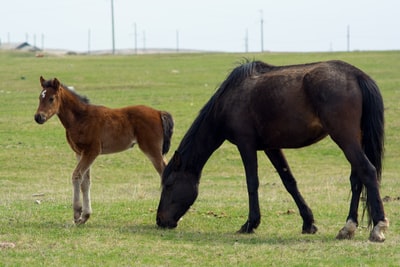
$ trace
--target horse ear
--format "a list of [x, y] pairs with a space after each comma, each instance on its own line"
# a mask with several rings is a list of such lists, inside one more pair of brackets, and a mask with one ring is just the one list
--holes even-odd
[[42, 87], [43, 87], [45, 80], [42, 75], [41, 77], [40, 75], [40, 82]]
[[52, 87], [56, 90], [58, 90], [60, 86], [60, 83], [58, 79], [56, 78], [55, 77], [52, 83]]
[[174, 168], [175, 171], [179, 170], [179, 169], [181, 165], [181, 156], [179, 152], [177, 151], [176, 150], [172, 159]]

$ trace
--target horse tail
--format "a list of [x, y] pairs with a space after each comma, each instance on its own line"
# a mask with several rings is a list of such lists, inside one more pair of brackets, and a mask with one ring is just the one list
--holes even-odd
[[378, 181], [381, 182], [382, 165], [382, 161], [384, 153], [384, 107], [383, 100], [378, 87], [372, 79], [366, 76], [359, 76], [358, 81], [362, 94], [362, 102], [363, 100], [362, 108], [361, 129], [363, 134], [362, 137], [362, 144], [364, 152], [371, 163], [375, 166], [377, 174]]
[[163, 140], [162, 153], [163, 155], [167, 154], [170, 148], [171, 140], [173, 132], [174, 123], [173, 118], [171, 114], [165, 111], [161, 111], [161, 118], [163, 130]]
[[[378, 87], [372, 79], [365, 75], [361, 75], [357, 77], [358, 83], [362, 93], [362, 116], [361, 120], [362, 140], [362, 144], [364, 152], [369, 160], [375, 167], [377, 175], [378, 185], [381, 181], [382, 167], [382, 163], [384, 152], [384, 107], [383, 100]], [[362, 190], [363, 194], [364, 209], [363, 216], [366, 209], [367, 210], [368, 216], [368, 224], [370, 227], [372, 223], [371, 216], [371, 205], [368, 200], [365, 185]]]

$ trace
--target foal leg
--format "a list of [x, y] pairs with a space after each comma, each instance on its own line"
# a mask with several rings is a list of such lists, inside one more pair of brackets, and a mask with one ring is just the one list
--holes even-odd
[[90, 196], [90, 187], [91, 183], [90, 176], [90, 167], [85, 174], [83, 180], [81, 184], [81, 188], [82, 196], [83, 200], [82, 213], [79, 219], [78, 218], [79, 224], [84, 224], [89, 218], [92, 212]]
[[[82, 155], [77, 155], [78, 160], [78, 164], [74, 171], [72, 176], [73, 192], [73, 201], [74, 221], [77, 225], [85, 223], [89, 218], [92, 211], [90, 201], [90, 167], [97, 155], [88, 156], [84, 154]], [[81, 190], [83, 197], [83, 209], [80, 197]]]
[[160, 154], [155, 153], [153, 154], [146, 154], [148, 158], [149, 158], [153, 165], [156, 170], [160, 176], [160, 178], [166, 166], [166, 163], [163, 156]]
[[160, 176], [161, 176], [166, 164], [164, 157], [162, 154], [162, 145], [158, 145], [157, 142], [155, 142], [150, 140], [144, 139], [138, 143], [139, 147], [143, 153], [147, 156]]
[[273, 150], [266, 150], [264, 151], [277, 171], [286, 189], [291, 195], [295, 202], [299, 210], [301, 216], [303, 220], [302, 233], [313, 234], [317, 232], [317, 228], [314, 224], [314, 219], [313, 214], [311, 210], [306, 203], [298, 189], [296, 181], [290, 170], [289, 166], [281, 150], [279, 149], [275, 149]]
[[239, 233], [253, 233], [260, 223], [260, 217], [261, 219], [259, 204], [258, 191], [259, 183], [258, 172], [257, 155], [256, 150], [247, 146], [242, 147], [238, 147], [244, 165], [246, 177], [247, 186], [249, 201], [249, 213], [247, 222], [240, 228]]

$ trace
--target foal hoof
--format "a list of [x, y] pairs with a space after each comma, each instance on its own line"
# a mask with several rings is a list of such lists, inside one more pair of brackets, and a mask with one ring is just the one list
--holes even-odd
[[357, 228], [357, 224], [351, 220], [349, 220], [345, 223], [347, 224], [341, 229], [336, 237], [336, 239], [342, 240], [345, 239], [353, 239], [355, 234], [355, 232]]
[[389, 225], [389, 221], [386, 217], [384, 221], [379, 221], [377, 225], [375, 225], [370, 234], [369, 240], [372, 242], [384, 242], [385, 240], [384, 232], [388, 229]]
[[83, 215], [77, 219], [74, 220], [75, 224], [77, 225], [81, 225], [86, 223], [86, 221], [90, 218], [90, 214], [86, 214], [84, 215]]

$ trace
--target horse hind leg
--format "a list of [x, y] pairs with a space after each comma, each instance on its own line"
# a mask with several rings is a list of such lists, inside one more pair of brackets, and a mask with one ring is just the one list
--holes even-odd
[[345, 226], [341, 229], [336, 237], [338, 239], [353, 239], [358, 225], [358, 208], [361, 194], [362, 190], [362, 184], [358, 178], [354, 171], [352, 171], [350, 178], [352, 195], [349, 212]]
[[364, 153], [360, 144], [352, 142], [338, 142], [339, 139], [332, 136], [333, 140], [341, 147], [348, 161], [350, 162], [352, 170], [351, 178], [352, 186], [352, 196], [349, 213], [346, 224], [339, 232], [337, 238], [339, 239], [352, 238], [356, 229], [357, 223], [357, 209], [361, 192], [361, 185], [365, 186], [367, 194], [367, 204], [368, 208], [367, 211], [371, 211], [369, 215], [372, 219], [374, 227], [371, 232], [369, 240], [375, 242], [383, 242], [385, 239], [384, 233], [389, 225], [389, 221], [385, 218], [383, 206], [379, 191], [379, 187], [376, 170]]
[[289, 166], [281, 150], [280, 149], [276, 150], [265, 150], [265, 154], [266, 154], [277, 171], [286, 189], [290, 194], [294, 200], [299, 210], [301, 216], [303, 220], [302, 233], [305, 234], [312, 234], [316, 233], [318, 229], [314, 223], [314, 219], [312, 211], [308, 206], [302, 196], [298, 189], [296, 181], [290, 170]]

